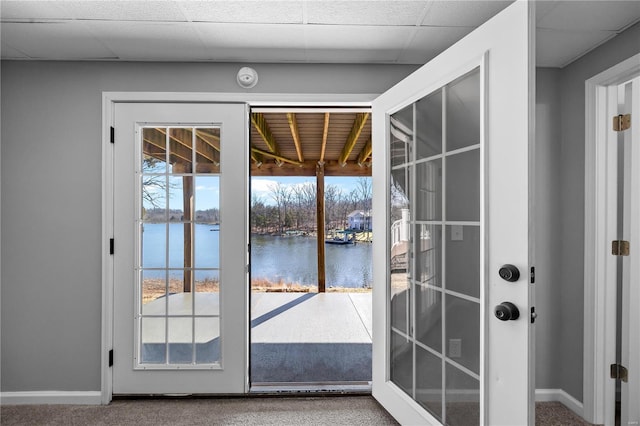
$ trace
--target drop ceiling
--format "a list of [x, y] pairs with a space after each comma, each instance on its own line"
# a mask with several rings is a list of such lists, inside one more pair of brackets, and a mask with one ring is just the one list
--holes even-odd
[[[53, 1], [19, 1], [1, 0], [0, 5], [1, 59], [38, 60], [173, 61], [271, 63], [364, 63], [423, 64], [509, 5], [512, 1], [330, 1]], [[640, 1], [553, 1], [537, 1], [537, 62], [539, 66], [563, 67], [640, 20]]]

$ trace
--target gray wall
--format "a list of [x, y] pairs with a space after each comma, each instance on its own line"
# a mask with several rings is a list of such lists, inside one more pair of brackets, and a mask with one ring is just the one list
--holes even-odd
[[[101, 91], [157, 91], [242, 92], [235, 82], [238, 64], [191, 64], [55, 62], [2, 62], [1, 136], [2, 212], [1, 375], [1, 391], [65, 390], [70, 391], [94, 391], [100, 388], [101, 307]], [[287, 93], [381, 93], [414, 70], [415, 66], [368, 65], [288, 65], [258, 64], [259, 84], [252, 92]]]
[[557, 331], [560, 318], [559, 310], [560, 306], [558, 291], [558, 275], [560, 271], [560, 248], [557, 240], [561, 230], [560, 215], [560, 199], [559, 182], [561, 169], [560, 154], [561, 150], [560, 113], [560, 69], [536, 69], [536, 142], [535, 207], [534, 212], [536, 223], [536, 265], [535, 304], [538, 315], [536, 322], [536, 389], [557, 389], [562, 387], [559, 378], [561, 367], [557, 362], [558, 350], [563, 346]]
[[584, 145], [585, 137], [585, 80], [640, 52], [640, 24], [636, 24], [609, 42], [601, 46], [563, 69], [560, 74], [560, 125], [561, 131], [560, 172], [559, 176], [561, 227], [559, 244], [561, 248], [560, 255], [561, 264], [560, 273], [552, 285], [557, 287], [560, 306], [563, 310], [554, 328], [559, 334], [560, 346], [556, 356], [561, 366], [558, 372], [562, 389], [582, 402], [583, 394], [583, 332], [584, 300], [584, 171], [585, 157]]

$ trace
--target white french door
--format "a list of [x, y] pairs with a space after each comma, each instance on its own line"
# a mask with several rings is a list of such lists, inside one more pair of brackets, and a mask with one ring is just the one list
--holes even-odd
[[534, 60], [532, 47], [533, 11], [529, 2], [518, 1], [385, 93], [373, 102], [374, 190], [373, 395], [401, 424], [516, 425], [533, 424], [534, 416], [532, 285], [530, 280], [532, 244], [529, 177], [532, 164]]
[[247, 191], [248, 159], [247, 150], [248, 112], [245, 104], [177, 103], [116, 103], [114, 108], [113, 227], [114, 231], [113, 270], [113, 394], [155, 394], [244, 393], [247, 388]]

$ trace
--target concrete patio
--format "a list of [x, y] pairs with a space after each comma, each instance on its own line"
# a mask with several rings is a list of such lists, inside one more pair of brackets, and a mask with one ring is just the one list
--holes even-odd
[[[250, 376], [252, 385], [351, 383], [366, 384], [371, 381], [371, 348], [372, 322], [371, 293], [252, 293], [251, 298], [250, 355]], [[167, 326], [170, 343], [168, 352], [164, 341], [166, 332], [164, 319], [145, 319], [142, 328], [142, 361], [150, 363], [165, 363], [168, 355], [170, 363], [191, 362], [193, 354], [192, 337], [195, 331], [196, 362], [208, 363], [217, 361], [220, 355], [218, 318], [198, 319], [194, 330], [190, 318], [172, 318]], [[218, 293], [199, 293], [193, 306], [191, 293], [171, 294], [168, 299], [160, 298], [143, 306], [144, 315], [162, 315], [168, 311], [172, 315], [190, 315], [192, 308], [198, 315], [219, 315]]]
[[372, 324], [371, 293], [253, 293], [251, 300], [251, 384], [304, 383], [369, 382], [371, 378], [371, 346]]

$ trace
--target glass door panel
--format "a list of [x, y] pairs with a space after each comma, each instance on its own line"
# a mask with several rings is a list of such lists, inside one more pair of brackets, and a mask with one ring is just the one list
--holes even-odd
[[[390, 140], [399, 140], [399, 128], [405, 129], [403, 144], [408, 147], [416, 145], [417, 150], [405, 149], [403, 156], [393, 154], [400, 151], [398, 146], [390, 145], [391, 169], [390, 207], [392, 222], [390, 230], [391, 250], [390, 302], [391, 322], [391, 381], [438, 419], [447, 424], [475, 424], [479, 418], [480, 350], [480, 201], [480, 69], [472, 71], [390, 116]], [[406, 267], [398, 274], [398, 259], [401, 237], [407, 228], [412, 230], [406, 237]], [[419, 129], [414, 133], [407, 129]]]
[[[141, 173], [142, 184], [139, 196], [142, 209], [140, 219], [140, 283], [140, 308], [136, 316], [140, 324], [138, 338], [139, 368], [147, 368], [146, 364], [182, 365], [211, 364], [219, 367], [220, 314], [219, 309], [219, 232], [220, 224], [219, 194], [220, 146], [220, 127], [154, 127], [142, 127], [140, 145], [143, 161]], [[150, 292], [158, 282], [156, 296]]]

